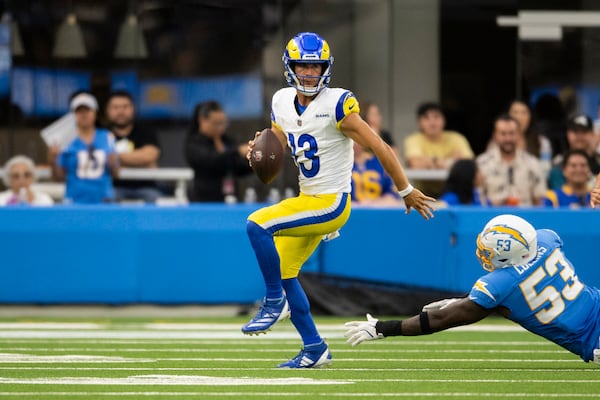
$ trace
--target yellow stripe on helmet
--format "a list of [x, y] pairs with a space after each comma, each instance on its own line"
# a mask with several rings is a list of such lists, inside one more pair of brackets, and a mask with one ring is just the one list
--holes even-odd
[[288, 53], [291, 60], [300, 60], [301, 58], [300, 51], [298, 46], [295, 40], [292, 38], [288, 43], [286, 47], [286, 49]]
[[486, 230], [486, 233], [490, 232], [507, 234], [520, 243], [526, 248], [528, 249], [529, 245], [527, 241], [523, 236], [521, 232], [513, 228], [508, 227], [504, 225], [497, 225], [491, 227]]
[[321, 52], [321, 59], [324, 60], [328, 60], [330, 57], [330, 49], [328, 44], [324, 39], [323, 41], [323, 46]]

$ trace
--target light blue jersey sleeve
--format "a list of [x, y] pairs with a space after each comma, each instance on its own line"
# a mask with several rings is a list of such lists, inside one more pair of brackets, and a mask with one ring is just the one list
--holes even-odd
[[511, 290], [513, 283], [505, 275], [506, 270], [497, 270], [478, 279], [473, 286], [469, 294], [469, 299], [481, 306], [487, 309], [491, 309], [501, 305], [506, 296], [507, 291]]

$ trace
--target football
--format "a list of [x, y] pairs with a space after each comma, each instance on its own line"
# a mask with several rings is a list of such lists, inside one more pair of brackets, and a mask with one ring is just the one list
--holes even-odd
[[281, 168], [284, 151], [283, 146], [272, 130], [267, 128], [263, 130], [259, 136], [255, 140], [253, 149], [251, 153], [251, 166], [254, 172], [263, 183], [267, 184], [273, 181]]

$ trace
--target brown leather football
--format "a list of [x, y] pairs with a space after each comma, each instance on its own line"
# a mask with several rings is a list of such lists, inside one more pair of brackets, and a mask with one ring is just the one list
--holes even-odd
[[263, 183], [268, 184], [274, 180], [282, 166], [282, 159], [284, 155], [284, 150], [282, 144], [271, 129], [267, 128], [262, 131], [260, 135], [256, 138], [253, 149], [251, 153], [251, 166], [254, 172]]

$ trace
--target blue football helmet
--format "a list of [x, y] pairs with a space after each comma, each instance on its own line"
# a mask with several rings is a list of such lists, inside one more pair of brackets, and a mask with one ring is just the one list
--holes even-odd
[[[331, 55], [328, 43], [316, 33], [308, 32], [304, 32], [298, 34], [289, 41], [284, 52], [282, 59], [285, 69], [284, 75], [289, 85], [295, 88], [301, 93], [307, 96], [314, 96], [321, 90], [329, 85], [331, 74], [331, 69], [334, 59]], [[294, 70], [295, 63], [318, 64], [323, 64], [321, 75], [317, 76], [301, 76], [296, 74]], [[304, 83], [305, 78], [319, 78], [318, 82], [316, 86], [305, 86]]]

